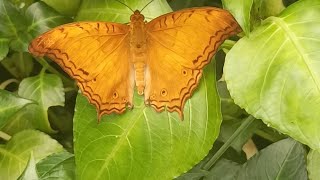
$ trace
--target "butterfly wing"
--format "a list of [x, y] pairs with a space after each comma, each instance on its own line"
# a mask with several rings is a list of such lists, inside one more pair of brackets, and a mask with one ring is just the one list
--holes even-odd
[[97, 22], [80, 22], [63, 25], [45, 33], [32, 41], [29, 47], [29, 51], [36, 56], [46, 56], [50, 58], [55, 62], [62, 67], [62, 69], [75, 79], [83, 94], [87, 97], [89, 101], [97, 107], [99, 115], [99, 119], [104, 114], [117, 113], [121, 113], [125, 111], [127, 105], [131, 105], [132, 101], [134, 80], [132, 67], [129, 61], [128, 34], [129, 26], [115, 23]]
[[153, 20], [146, 25], [147, 31], [148, 52], [149, 56], [147, 64], [145, 100], [158, 111], [166, 109], [171, 112], [176, 111], [183, 117], [183, 108], [186, 100], [191, 96], [198, 84], [202, 74], [202, 68], [209, 63], [211, 59], [216, 52], [220, 44], [231, 35], [238, 33], [241, 29], [230, 13], [224, 10], [211, 7], [206, 8], [195, 8], [178, 11], [161, 16]]

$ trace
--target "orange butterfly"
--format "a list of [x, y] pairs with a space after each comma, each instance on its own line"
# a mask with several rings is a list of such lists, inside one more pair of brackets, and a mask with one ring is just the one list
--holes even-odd
[[131, 17], [129, 25], [107, 22], [77, 22], [63, 25], [55, 28], [43, 34], [32, 41], [28, 49], [34, 56], [47, 56], [61, 66], [77, 83], [82, 92], [98, 110], [99, 120], [103, 114], [120, 113], [124, 112], [127, 106], [131, 108], [134, 88], [136, 85], [139, 96], [144, 94], [146, 104], [151, 105], [158, 112], [166, 109], [170, 112], [176, 111], [183, 118], [183, 108], [186, 101], [192, 94], [197, 86], [202, 75], [203, 67], [208, 64], [222, 42], [230, 36], [239, 33], [241, 29], [231, 14], [227, 11], [212, 7], [201, 7], [181, 10], [163, 15], [147, 23], [144, 21], [144, 17], [137, 9]]

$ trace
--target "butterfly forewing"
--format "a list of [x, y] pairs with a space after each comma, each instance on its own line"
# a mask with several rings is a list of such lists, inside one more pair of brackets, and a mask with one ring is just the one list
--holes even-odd
[[127, 105], [132, 103], [133, 89], [133, 68], [129, 61], [129, 42], [128, 38], [129, 26], [120, 24], [101, 22], [83, 22], [79, 23], [73, 23], [60, 26], [40, 36], [31, 42], [29, 49], [31, 53], [37, 56], [48, 56], [58, 64], [72, 77], [76, 80], [79, 87], [88, 98], [90, 102], [96, 106], [99, 112], [99, 116], [112, 113], [112, 112], [121, 113], [124, 111]]
[[149, 57], [147, 64], [145, 98], [147, 102], [151, 104], [157, 111], [161, 111], [166, 108], [169, 112], [176, 111], [182, 116], [183, 114], [183, 108], [186, 100], [190, 97], [197, 86], [202, 73], [202, 68], [209, 63], [212, 57], [216, 52], [221, 43], [230, 36], [238, 33], [241, 29], [230, 13], [224, 10], [211, 7], [206, 8], [197, 8], [187, 9], [163, 15], [153, 20], [146, 25], [147, 34], [148, 52]]

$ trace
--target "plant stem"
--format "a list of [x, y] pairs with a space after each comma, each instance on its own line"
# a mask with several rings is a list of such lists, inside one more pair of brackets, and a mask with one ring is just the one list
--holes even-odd
[[0, 89], [4, 89], [10, 84], [15, 82], [15, 83], [19, 84], [19, 81], [15, 79], [9, 79], [5, 81], [0, 84]]
[[3, 140], [9, 141], [11, 138], [11, 136], [7, 134], [2, 131], [0, 131], [0, 138], [5, 139]]
[[253, 116], [248, 116], [250, 117], [246, 118], [238, 128], [230, 137], [225, 143], [214, 155], [203, 167], [204, 170], [208, 170], [211, 169], [211, 168], [223, 154], [224, 153], [243, 131], [247, 129], [255, 119]]

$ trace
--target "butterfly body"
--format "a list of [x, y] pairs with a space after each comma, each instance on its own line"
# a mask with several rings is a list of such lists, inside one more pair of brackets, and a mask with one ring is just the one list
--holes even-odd
[[131, 19], [130, 26], [130, 52], [131, 58], [130, 58], [134, 66], [135, 76], [135, 81], [137, 89], [139, 95], [143, 95], [144, 91], [145, 83], [145, 68], [147, 56], [147, 44], [146, 29], [145, 24], [144, 17], [137, 9], [132, 16], [131, 14], [130, 21]]
[[239, 33], [241, 29], [230, 13], [224, 10], [212, 7], [194, 8], [181, 10], [163, 15], [147, 23], [138, 10], [131, 16], [129, 25], [109, 22], [77, 22], [60, 26], [45, 33], [33, 40], [29, 47], [29, 51], [36, 56], [47, 56], [61, 66], [69, 75], [75, 79], [83, 94], [88, 98], [89, 102], [95, 105], [100, 119], [103, 114], [115, 113], [120, 114], [124, 112], [128, 106], [132, 106], [133, 92], [136, 85], [139, 96], [144, 94], [145, 102], [159, 112], [166, 109], [170, 112], [176, 111], [182, 118], [184, 104], [196, 88], [202, 75], [203, 67], [208, 64], [222, 42], [230, 36]]

